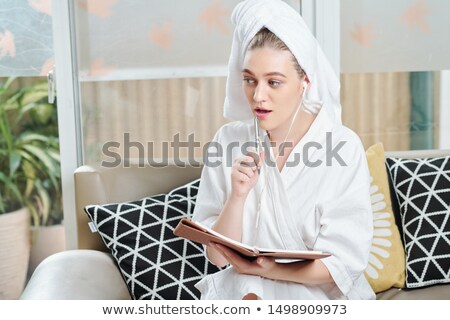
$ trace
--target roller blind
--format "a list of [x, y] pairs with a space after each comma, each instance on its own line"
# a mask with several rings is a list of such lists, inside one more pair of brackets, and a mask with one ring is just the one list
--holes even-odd
[[51, 4], [51, 0], [0, 0], [0, 76], [44, 76], [52, 67], [54, 63], [53, 54], [52, 29]]
[[446, 70], [450, 68], [450, 1], [446, 0], [357, 0], [341, 0], [341, 73], [379, 72], [426, 71]]

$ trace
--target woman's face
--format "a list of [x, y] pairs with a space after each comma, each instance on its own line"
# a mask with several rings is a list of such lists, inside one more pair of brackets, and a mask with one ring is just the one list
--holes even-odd
[[249, 104], [254, 115], [259, 118], [260, 127], [270, 132], [274, 130], [280, 131], [284, 131], [288, 129], [291, 122], [292, 118], [300, 103], [303, 90], [303, 80], [300, 80], [299, 76], [293, 64], [291, 53], [287, 51], [274, 49], [268, 47], [264, 47], [247, 51], [243, 65], [243, 88]]

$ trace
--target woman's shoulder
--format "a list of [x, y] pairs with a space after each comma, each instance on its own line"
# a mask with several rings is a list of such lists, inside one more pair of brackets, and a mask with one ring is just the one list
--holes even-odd
[[339, 141], [345, 141], [353, 145], [360, 147], [362, 147], [362, 143], [360, 138], [358, 134], [350, 128], [342, 124], [334, 124], [331, 131], [333, 138]]
[[356, 160], [356, 158], [361, 157], [365, 154], [364, 146], [358, 134], [350, 128], [342, 124], [334, 124], [331, 133], [331, 145], [334, 147], [342, 144], [340, 151], [344, 153], [346, 158], [352, 159]]
[[346, 139], [353, 142], [359, 143], [362, 141], [361, 140], [358, 134], [350, 128], [342, 124], [334, 124], [332, 130], [333, 135], [340, 139]]

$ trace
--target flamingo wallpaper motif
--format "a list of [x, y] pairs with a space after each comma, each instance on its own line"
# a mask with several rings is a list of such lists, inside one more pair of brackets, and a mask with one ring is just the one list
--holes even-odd
[[199, 0], [187, 2], [179, 0], [164, 1], [150, 0], [136, 0], [132, 1], [116, 0], [76, 0], [76, 27], [80, 75], [81, 80], [111, 80], [140, 79], [211, 76], [225, 75], [231, 45], [232, 29], [230, 18], [232, 10], [239, 0]]
[[[73, 0], [76, 22], [77, 45], [81, 80], [93, 80], [214, 76], [225, 75], [231, 43], [232, 27], [230, 17], [233, 8], [241, 0], [197, 0], [193, 1], [173, 0], [166, 1], [154, 0]], [[342, 73], [435, 70], [450, 69], [450, 44], [448, 40], [450, 29], [450, 0], [358, 0], [341, 0], [341, 69]], [[53, 65], [52, 20], [52, 0], [0, 0], [0, 76], [28, 76], [45, 75]], [[298, 9], [300, 0], [285, 1]]]
[[[208, 76], [224, 76], [231, 46], [232, 28], [230, 16], [234, 6], [242, 0], [198, 0], [187, 3], [180, 0], [163, 1], [153, 0], [135, 0], [131, 2], [122, 0], [75, 0], [78, 52], [81, 80], [93, 81], [98, 80], [156, 79], [167, 78], [190, 78]], [[298, 10], [300, 0], [285, 1]]]
[[421, 71], [432, 71], [450, 69], [450, 43], [449, 39], [450, 29], [450, 20], [448, 16], [450, 12], [450, 0], [380, 0], [376, 1], [370, 0], [341, 0], [341, 73]]
[[53, 65], [52, 21], [51, 12], [51, 0], [0, 0], [0, 76], [33, 76], [46, 75]]

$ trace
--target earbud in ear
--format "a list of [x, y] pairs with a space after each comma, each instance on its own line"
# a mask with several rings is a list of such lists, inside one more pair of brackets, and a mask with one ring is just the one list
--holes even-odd
[[303, 97], [304, 97], [306, 93], [306, 91], [308, 87], [308, 84], [305, 80], [303, 83], [303, 95], [302, 93]]

